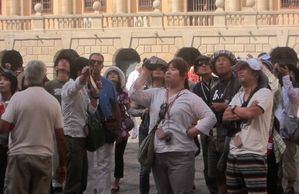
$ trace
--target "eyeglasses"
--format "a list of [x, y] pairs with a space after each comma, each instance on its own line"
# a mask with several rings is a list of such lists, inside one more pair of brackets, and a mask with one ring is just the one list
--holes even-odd
[[97, 64], [102, 65], [103, 63], [103, 61], [99, 60], [92, 60], [92, 59], [89, 61], [90, 65], [93, 65], [97, 63]]

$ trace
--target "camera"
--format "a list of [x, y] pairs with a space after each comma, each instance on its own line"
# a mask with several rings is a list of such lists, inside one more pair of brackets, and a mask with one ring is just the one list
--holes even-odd
[[145, 58], [143, 61], [143, 66], [144, 66], [148, 69], [152, 71], [158, 68], [165, 68], [167, 64], [165, 61], [157, 57], [153, 56], [148, 59], [149, 58]]

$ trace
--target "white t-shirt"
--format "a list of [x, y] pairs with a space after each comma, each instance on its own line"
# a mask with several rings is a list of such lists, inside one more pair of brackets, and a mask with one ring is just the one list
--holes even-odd
[[10, 134], [9, 149], [8, 155], [18, 155], [23, 154], [28, 155], [51, 156], [53, 155], [54, 141], [54, 128], [63, 128], [63, 120], [60, 107], [59, 102], [42, 87], [30, 87], [27, 89], [17, 93], [12, 97], [5, 112], [2, 117], [3, 120], [14, 124], [14, 127]]
[[[249, 102], [247, 106], [248, 107], [255, 101], [257, 101], [259, 106], [264, 110], [264, 113], [258, 117], [254, 119], [250, 120], [245, 123], [241, 125], [241, 131], [235, 134], [241, 136], [242, 146], [237, 148], [234, 143], [233, 138], [230, 143], [230, 153], [234, 155], [248, 154], [248, 153], [260, 155], [265, 155], [267, 151], [267, 146], [271, 121], [272, 110], [273, 104], [273, 94], [270, 90], [266, 88], [262, 88], [257, 91], [252, 97]], [[241, 106], [243, 102], [244, 93], [243, 89], [234, 96], [230, 104], [230, 105], [234, 105]]]
[[140, 74], [137, 70], [135, 70], [131, 72], [128, 77], [126, 85], [126, 89], [129, 91], [134, 82], [136, 81]]
[[[177, 152], [181, 152], [194, 151], [197, 149], [194, 143], [194, 139], [187, 136], [186, 132], [193, 124], [197, 124], [194, 126], [201, 132], [207, 135], [209, 134], [210, 128], [211, 130], [217, 121], [215, 115], [202, 99], [195, 94], [185, 89], [180, 92], [176, 95], [170, 97], [169, 102], [173, 102], [173, 104], [166, 115], [164, 120], [160, 123], [159, 128], [162, 128], [164, 132], [170, 132], [173, 134], [172, 139], [170, 144], [166, 144], [164, 140], [159, 139], [156, 134], [155, 141], [155, 153]], [[141, 105], [150, 109], [150, 122], [149, 129], [152, 130], [158, 121], [160, 109], [161, 104], [166, 101], [166, 88], [153, 88], [145, 90], [135, 90], [133, 86], [129, 93], [132, 100]]]

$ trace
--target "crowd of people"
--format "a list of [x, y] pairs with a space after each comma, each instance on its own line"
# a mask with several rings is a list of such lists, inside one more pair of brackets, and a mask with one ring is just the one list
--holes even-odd
[[[56, 73], [53, 80], [48, 80], [44, 62], [37, 60], [29, 61], [23, 69], [23, 57], [15, 50], [1, 51], [0, 87], [0, 193], [11, 194], [45, 194], [49, 193], [80, 194], [104, 194], [117, 193], [121, 188], [120, 181], [124, 176], [125, 163], [124, 158], [125, 150], [131, 134], [135, 138], [137, 128], [140, 146], [150, 134], [154, 134], [154, 152], [153, 161], [150, 166], [140, 165], [139, 178], [139, 194], [150, 194], [150, 173], [153, 173], [156, 189], [159, 194], [192, 194], [197, 184], [194, 179], [195, 173], [195, 158], [201, 151], [203, 158], [203, 173], [209, 193], [214, 194], [252, 193], [295, 194], [294, 186], [297, 176], [296, 157], [296, 147], [299, 143], [299, 74], [297, 53], [289, 47], [277, 47], [269, 53], [264, 52], [255, 57], [249, 54], [246, 58], [239, 58], [227, 50], [220, 50], [208, 56], [199, 53], [194, 59], [178, 54], [168, 62], [161, 58], [153, 56], [136, 65], [135, 69], [126, 79], [125, 72], [114, 65], [104, 69], [104, 56], [100, 53], [91, 53], [88, 59], [80, 56], [73, 49], [61, 49], [54, 57], [54, 69]], [[96, 115], [104, 129], [104, 143], [94, 151], [87, 151], [86, 141], [89, 131], [87, 120], [90, 115]], [[142, 120], [138, 127], [134, 120], [136, 116]], [[110, 170], [114, 152], [114, 169]], [[135, 125], [129, 126], [128, 119]]]

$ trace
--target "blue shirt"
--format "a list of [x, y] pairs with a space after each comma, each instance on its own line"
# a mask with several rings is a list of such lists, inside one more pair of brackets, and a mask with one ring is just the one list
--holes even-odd
[[102, 83], [102, 88], [99, 94], [99, 100], [100, 98], [98, 109], [102, 116], [103, 116], [107, 119], [112, 117], [112, 104], [117, 102], [117, 97], [114, 85], [111, 81], [103, 77], [101, 77], [100, 80]]

